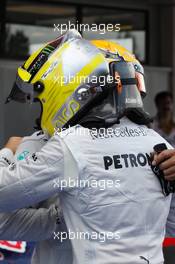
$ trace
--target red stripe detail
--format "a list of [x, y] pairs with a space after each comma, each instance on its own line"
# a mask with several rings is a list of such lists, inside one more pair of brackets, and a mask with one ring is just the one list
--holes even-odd
[[164, 247], [173, 246], [175, 246], [175, 238], [165, 238], [163, 244]]

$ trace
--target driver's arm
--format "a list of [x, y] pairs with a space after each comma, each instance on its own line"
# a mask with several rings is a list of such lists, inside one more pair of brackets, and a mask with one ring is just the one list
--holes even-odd
[[48, 198], [54, 194], [59, 191], [59, 188], [54, 188], [53, 180], [59, 180], [64, 179], [64, 162], [61, 139], [56, 135], [50, 139], [46, 145], [42, 149], [42, 150], [24, 160], [19, 163], [10, 163], [13, 155], [13, 151], [8, 148], [4, 149], [0, 151], [0, 164], [1, 162], [0, 171], [0, 212], [5, 212], [12, 211], [17, 209], [26, 207], [37, 203]]
[[[56, 196], [50, 203], [49, 208], [46, 203], [43, 207], [41, 203], [35, 206], [35, 208], [28, 207], [28, 208], [21, 209], [8, 213], [0, 213], [0, 240], [9, 240], [32, 241], [39, 241], [47, 239], [51, 237], [58, 226], [57, 224], [61, 217], [60, 212], [60, 207], [57, 201]], [[14, 156], [8, 148], [1, 151], [0, 167], [5, 167], [7, 166], [6, 162], [11, 163], [15, 160], [19, 162], [16, 156], [18, 152], [18, 146], [20, 143], [20, 153], [23, 153], [23, 151], [30, 149], [30, 153], [34, 153], [38, 147], [35, 141], [28, 141], [26, 144], [26, 140], [22, 145], [21, 142], [21, 138], [17, 137], [12, 137], [8, 142], [7, 146], [15, 152], [17, 146], [17, 152]], [[3, 159], [3, 156], [9, 156], [9, 161]], [[33, 134], [30, 138], [34, 138]], [[38, 141], [40, 139], [37, 135]], [[30, 147], [29, 146], [28, 142], [30, 142]], [[34, 143], [31, 145], [32, 142]]]

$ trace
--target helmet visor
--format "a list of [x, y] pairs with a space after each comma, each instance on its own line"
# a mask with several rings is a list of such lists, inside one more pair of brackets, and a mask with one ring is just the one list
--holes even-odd
[[111, 64], [111, 68], [112, 74], [114, 77], [116, 81], [116, 85], [115, 86], [116, 88], [114, 93], [115, 95], [115, 100], [116, 104], [117, 114], [119, 118], [123, 116], [129, 109], [138, 108], [136, 109], [141, 108], [143, 107], [143, 103], [141, 98], [141, 94], [142, 90], [144, 93], [145, 89], [145, 88], [143, 76], [141, 73], [136, 73], [133, 63], [123, 61], [115, 63], [115, 62]]
[[17, 75], [16, 80], [10, 93], [8, 97], [7, 98], [6, 103], [10, 102], [12, 100], [23, 103], [25, 103], [29, 101], [33, 100], [33, 84], [26, 82], [23, 81], [19, 75]]

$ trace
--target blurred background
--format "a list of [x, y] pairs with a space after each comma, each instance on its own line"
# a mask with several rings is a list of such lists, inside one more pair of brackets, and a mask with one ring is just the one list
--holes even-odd
[[[84, 37], [88, 39], [106, 39], [118, 42], [134, 53], [144, 66], [145, 70], [145, 77], [148, 95], [145, 101], [145, 108], [154, 117], [157, 112], [154, 99], [157, 94], [162, 91], [171, 92], [167, 95], [171, 100], [171, 119], [173, 120], [175, 109], [172, 96], [175, 91], [175, 8], [175, 0], [110, 0], [106, 1], [100, 0], [30, 0], [0, 0], [0, 136], [0, 146], [2, 147], [8, 137], [16, 135], [21, 136], [30, 134], [33, 130], [36, 114], [39, 110], [37, 105], [21, 105], [14, 102], [6, 105], [4, 103], [7, 96], [12, 87], [16, 74], [17, 67], [22, 64], [25, 59], [44, 42], [50, 41], [60, 35], [59, 31], [55, 29], [54, 25], [67, 24], [69, 22], [76, 24], [113, 24], [120, 24], [121, 31], [106, 32], [104, 35], [99, 32], [85, 31], [81, 32]], [[173, 263], [171, 258], [174, 249], [172, 247], [170, 257], [167, 263]], [[165, 104], [161, 100], [160, 105]], [[175, 142], [175, 131], [173, 141]]]

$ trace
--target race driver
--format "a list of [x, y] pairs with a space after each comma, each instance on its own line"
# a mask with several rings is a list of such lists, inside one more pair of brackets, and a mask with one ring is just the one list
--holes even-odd
[[[49, 43], [29, 58], [23, 66], [19, 68], [15, 87], [11, 93], [8, 100], [33, 101], [39, 100], [42, 106], [41, 121], [41, 128], [49, 134], [50, 138], [47, 144], [38, 152], [19, 163], [11, 163], [13, 153], [8, 143], [1, 153], [1, 157], [4, 161], [4, 167], [0, 169], [0, 212], [9, 211], [35, 204], [59, 192], [64, 216], [73, 248], [73, 264], [85, 263], [104, 264], [110, 263], [131, 264], [149, 263], [154, 264], [163, 264], [162, 243], [164, 237], [166, 220], [168, 215], [171, 201], [171, 194], [164, 196], [159, 180], [151, 170], [149, 155], [155, 144], [164, 143], [171, 148], [167, 142], [155, 132], [144, 125], [151, 121], [143, 108], [142, 98], [146, 93], [144, 85], [143, 68], [136, 59], [120, 47], [104, 41], [100, 41], [100, 49], [98, 40], [91, 43], [81, 38], [77, 32], [69, 32], [53, 42]], [[102, 84], [99, 80], [102, 75], [106, 81]], [[98, 81], [94, 82], [94, 75]], [[83, 82], [81, 76], [85, 77]]]

